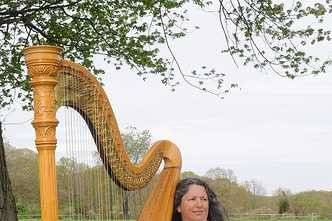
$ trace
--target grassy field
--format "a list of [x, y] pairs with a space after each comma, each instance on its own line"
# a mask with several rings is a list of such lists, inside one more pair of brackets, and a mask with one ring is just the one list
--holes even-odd
[[[59, 218], [59, 221], [100, 221], [102, 220], [100, 219], [80, 219], [64, 218]], [[41, 219], [39, 218], [21, 218], [19, 217], [18, 221], [41, 221]], [[102, 221], [134, 221], [136, 220], [124, 219], [107, 219], [109, 220], [103, 219]]]
[[273, 219], [248, 219], [244, 218], [242, 219], [230, 219], [230, 221], [332, 221], [332, 219], [312, 219], [308, 218], [302, 219], [303, 218], [299, 219], [294, 219], [296, 218], [290, 219], [283, 219], [281, 218], [277, 219], [271, 218]]
[[[59, 221], [99, 221], [99, 218], [98, 220], [86, 219], [87, 220], [83, 219], [59, 219]], [[33, 218], [29, 219], [19, 219], [19, 221], [40, 221], [40, 219], [36, 219]], [[121, 219], [115, 219], [113, 220], [101, 220], [104, 221], [134, 221], [136, 220], [131, 220], [125, 219], [127, 220]]]
[[[228, 221], [332, 221], [332, 217], [326, 218], [322, 218], [318, 215], [317, 214], [313, 214], [305, 216], [283, 215], [281, 216], [277, 214], [258, 214], [254, 216], [252, 214], [251, 216], [245, 215], [234, 216], [230, 217]], [[65, 217], [61, 216], [63, 217], [59, 217], [59, 221], [136, 221], [133, 219], [85, 219], [78, 217], [75, 218], [71, 217]], [[31, 218], [32, 216], [19, 216], [19, 221], [41, 221], [40, 217], [36, 218]], [[34, 216], [35, 217], [39, 216], [37, 215], [38, 216]]]
[[332, 221], [332, 219], [319, 219], [303, 218], [298, 219], [294, 218], [290, 219], [286, 218], [278, 218], [262, 219], [254, 219], [240, 218], [232, 219], [231, 217], [230, 221]]
[[[296, 219], [294, 218], [290, 219], [286, 218], [280, 219], [273, 219], [275, 218], [269, 219], [256, 219], [238, 218], [234, 219], [230, 218], [230, 221], [332, 221], [332, 219], [312, 219], [308, 217], [309, 218], [304, 218]], [[88, 219], [90, 220], [74, 219], [61, 219], [58, 221], [95, 221]], [[40, 219], [19, 219], [19, 221], [40, 221]], [[118, 219], [114, 220], [102, 220], [105, 221], [135, 221], [133, 220], [121, 220]]]

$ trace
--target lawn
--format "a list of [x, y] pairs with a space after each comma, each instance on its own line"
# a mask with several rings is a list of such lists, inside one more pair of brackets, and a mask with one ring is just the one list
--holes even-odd
[[[274, 219], [276, 218], [266, 219], [255, 219], [239, 218], [235, 218], [237, 219], [230, 218], [230, 220], [228, 221], [332, 221], [332, 219], [319, 219], [303, 218], [297, 219], [293, 218], [293, 219], [286, 218], [282, 218]], [[90, 219], [89, 220], [77, 219], [76, 219], [59, 219], [59, 221], [95, 221]], [[19, 219], [19, 221], [40, 221], [40, 219], [32, 218], [30, 219]], [[121, 220], [118, 219], [114, 220], [102, 220], [105, 221], [135, 221], [133, 220]]]
[[[59, 219], [59, 221], [96, 221], [98, 220], [86, 219], [88, 220], [78, 219]], [[42, 220], [34, 218], [28, 219], [24, 218], [26, 219], [19, 219], [19, 221], [40, 221]], [[118, 219], [114, 220], [101, 220], [104, 221], [136, 221], [134, 220], [123, 220]], [[100, 221], [99, 218], [98, 221]]]

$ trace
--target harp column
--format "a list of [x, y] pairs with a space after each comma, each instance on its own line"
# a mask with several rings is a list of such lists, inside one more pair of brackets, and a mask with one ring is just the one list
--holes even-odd
[[38, 153], [39, 172], [40, 192], [41, 214], [42, 221], [58, 221], [58, 215], [57, 184], [56, 179], [55, 150], [57, 141], [56, 140], [56, 127], [58, 123], [56, 116], [55, 93], [54, 89], [57, 83], [56, 77], [61, 64], [61, 56], [62, 50], [60, 47], [44, 45], [45, 46], [35, 46], [24, 49], [25, 60], [31, 80], [31, 85], [33, 90], [34, 102], [34, 119], [32, 124], [35, 129], [36, 138], [35, 142]]

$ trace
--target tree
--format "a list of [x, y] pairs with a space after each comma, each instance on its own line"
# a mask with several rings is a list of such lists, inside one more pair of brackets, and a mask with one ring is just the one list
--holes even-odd
[[181, 172], [181, 177], [182, 179], [186, 178], [193, 177], [199, 178], [200, 176], [196, 174], [192, 171], [185, 171]]
[[249, 181], [245, 181], [245, 186], [250, 193], [255, 196], [260, 195], [264, 195], [266, 192], [265, 188], [263, 186], [258, 180], [254, 179], [253, 179]]
[[276, 190], [276, 195], [278, 199], [278, 213], [281, 214], [288, 212], [290, 208], [289, 198], [290, 192], [289, 190], [284, 190], [280, 188]]
[[[184, 0], [176, 1], [167, 0], [159, 1], [148, 1], [144, 0], [134, 1], [110, 1], [88, 0], [40, 1], [24, 1], [3, 1], [0, 8], [0, 42], [1, 46], [0, 57], [0, 79], [1, 95], [4, 99], [0, 101], [1, 107], [11, 104], [15, 98], [15, 89], [21, 89], [17, 95], [24, 103], [23, 108], [28, 109], [27, 102], [31, 101], [31, 94], [26, 75], [23, 70], [22, 49], [26, 46], [33, 44], [53, 44], [62, 46], [65, 50], [64, 54], [66, 58], [78, 61], [98, 75], [105, 71], [94, 67], [93, 55], [99, 55], [104, 58], [106, 62], [114, 64], [119, 69], [123, 63], [127, 63], [139, 75], [145, 77], [148, 73], [160, 75], [162, 83], [166, 85], [175, 84], [173, 74], [168, 72], [172, 63], [169, 59], [161, 57], [159, 50], [160, 45], [168, 45], [168, 38], [178, 38], [183, 37], [185, 33], [178, 23], [185, 21], [183, 5], [188, 1]], [[198, 5], [204, 5], [200, 0], [195, 0], [194, 3]]]
[[290, 198], [291, 210], [295, 215], [305, 215], [313, 213], [318, 213], [316, 214], [322, 213], [325, 208], [325, 206], [332, 205], [321, 196], [327, 195], [327, 192], [322, 192], [322, 195], [318, 192], [314, 191], [309, 191], [307, 192], [301, 192], [294, 195]]
[[8, 170], [12, 183], [12, 188], [16, 201], [18, 211], [19, 215], [34, 214], [39, 212], [39, 200], [40, 202], [39, 193], [39, 189], [38, 164], [37, 153], [29, 149], [17, 148], [9, 146], [6, 150], [7, 150], [7, 154], [6, 158]]
[[246, 180], [244, 185], [247, 190], [250, 194], [250, 198], [252, 209], [256, 209], [257, 207], [257, 200], [258, 196], [261, 196], [265, 194], [265, 189], [261, 183], [257, 180], [253, 179], [249, 181], [247, 181]]
[[216, 178], [218, 179], [210, 180], [209, 182], [210, 186], [215, 190], [218, 196], [218, 197], [221, 201], [227, 212], [228, 216], [230, 216], [241, 213], [248, 212], [248, 211], [250, 204], [250, 195], [242, 185], [241, 187], [238, 183], [234, 182], [228, 182], [230, 181], [226, 179]]
[[219, 167], [210, 169], [206, 172], [205, 177], [210, 186], [214, 189], [219, 198], [222, 202], [223, 207], [224, 206], [228, 216], [229, 216], [243, 212], [247, 212], [249, 207], [249, 194], [246, 189], [242, 186], [238, 185], [236, 176], [232, 169], [225, 169]]
[[7, 171], [7, 167], [5, 159], [4, 145], [2, 135], [2, 130], [1, 121], [0, 123], [0, 220], [12, 221], [16, 221], [18, 220], [17, 216], [15, 200], [12, 192], [10, 179]]
[[312, 5], [306, 1], [277, 1], [267, 0], [263, 1], [259, 0], [254, 0], [250, 1], [220, 1], [218, 12], [220, 20], [221, 27], [224, 33], [227, 46], [224, 52], [230, 53], [236, 63], [235, 56], [238, 56], [244, 65], [252, 62], [255, 68], [268, 68], [279, 75], [291, 78], [311, 74], [317, 74], [322, 72], [326, 72], [327, 65], [331, 64], [331, 60], [327, 59], [321, 60], [317, 54], [313, 53], [313, 46], [319, 47], [322, 42], [331, 40], [331, 31], [323, 29], [330, 24], [323, 24], [325, 19], [331, 11], [331, 0], [317, 2]]
[[[121, 134], [122, 139], [125, 147], [130, 158], [132, 163], [137, 164], [143, 157], [151, 145], [151, 140], [152, 136], [149, 130], [147, 130], [139, 131], [136, 127], [130, 126], [126, 128], [126, 131]], [[129, 197], [128, 193], [124, 191], [123, 194], [123, 200], [122, 207], [124, 214], [124, 218], [128, 218], [130, 217], [129, 212]]]
[[122, 139], [127, 152], [130, 158], [132, 163], [137, 164], [143, 157], [151, 145], [151, 140], [152, 136], [149, 130], [144, 130], [140, 131], [135, 127], [131, 126], [126, 128], [126, 131], [121, 134]]
[[[150, 1], [146, 0], [128, 1], [70, 0], [46, 1], [29, 0], [17, 1], [3, 0], [0, 9], [0, 98], [0, 108], [12, 104], [16, 100], [21, 100], [24, 109], [30, 109], [31, 97], [30, 87], [27, 82], [28, 78], [23, 70], [22, 49], [26, 46], [34, 44], [54, 44], [64, 47], [64, 57], [81, 63], [97, 75], [105, 72], [95, 67], [93, 57], [99, 55], [118, 69], [125, 63], [129, 65], [139, 75], [145, 79], [148, 74], [160, 76], [163, 84], [173, 87], [178, 84], [177, 73], [186, 82], [201, 90], [210, 92], [219, 96], [229, 91], [223, 87], [225, 74], [203, 66], [201, 71], [194, 70], [190, 73], [182, 71], [181, 66], [170, 46], [169, 41], [186, 36], [188, 29], [182, 24], [188, 20], [186, 3], [190, 2], [197, 6], [204, 8], [215, 7], [220, 23], [220, 27], [224, 33], [227, 46], [224, 52], [230, 54], [236, 63], [235, 55], [242, 59], [243, 64], [251, 63], [257, 68], [264, 68], [269, 67], [275, 72], [292, 78], [298, 75], [308, 74], [315, 74], [326, 71], [326, 66], [332, 62], [328, 60], [321, 60], [303, 49], [308, 45], [314, 45], [331, 39], [329, 31], [323, 29], [321, 24], [324, 20], [324, 16], [331, 12], [331, 5], [329, 0], [324, 3], [316, 3], [311, 7], [298, 1], [289, 7], [282, 3], [277, 4], [270, 0], [263, 1], [259, 0], [248, 1], [172, 0]], [[204, 85], [204, 81], [212, 79], [216, 84], [216, 90], [211, 90]], [[169, 50], [171, 56], [165, 56], [159, 51], [162, 46]], [[313, 21], [317, 21], [318, 25], [304, 26], [309, 18]], [[278, 66], [285, 71], [277, 71]]]
[[222, 178], [226, 179], [231, 183], [236, 183], [237, 181], [237, 179], [233, 170], [229, 169], [225, 169], [218, 167], [216, 168], [210, 169], [206, 172], [205, 176], [211, 179], [215, 179]]

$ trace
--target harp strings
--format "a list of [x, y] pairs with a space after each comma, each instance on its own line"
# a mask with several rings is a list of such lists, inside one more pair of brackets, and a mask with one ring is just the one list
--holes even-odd
[[[60, 217], [70, 218], [77, 220], [111, 220], [115, 219], [130, 220], [136, 219], [142, 208], [153, 185], [154, 181], [146, 187], [138, 191], [127, 191], [119, 187], [110, 177], [111, 171], [111, 167], [106, 167], [102, 164], [111, 160], [107, 154], [100, 154], [96, 151], [101, 148], [100, 144], [110, 143], [111, 148], [116, 145], [114, 137], [107, 137], [108, 134], [116, 135], [112, 127], [107, 127], [106, 120], [109, 114], [102, 103], [98, 101], [98, 93], [96, 88], [89, 90], [90, 85], [85, 85], [77, 70], [76, 69], [67, 67], [59, 75], [60, 78], [58, 87], [65, 101], [71, 101], [71, 103], [66, 103], [67, 107], [61, 107], [58, 112], [58, 118], [60, 123], [57, 130], [61, 132], [58, 138], [58, 142], [57, 153], [59, 153], [58, 160], [58, 179]], [[71, 90], [77, 91], [78, 94], [74, 96]], [[101, 125], [91, 125], [93, 121]], [[89, 118], [85, 111], [90, 111]]]

